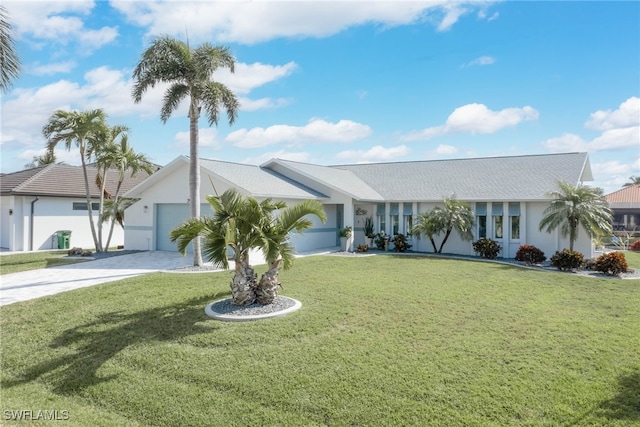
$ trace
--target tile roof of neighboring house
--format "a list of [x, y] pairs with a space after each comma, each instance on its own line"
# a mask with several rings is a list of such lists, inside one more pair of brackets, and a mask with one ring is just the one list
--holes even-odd
[[[82, 167], [59, 164], [50, 165], [7, 174], [0, 175], [0, 195], [6, 195], [46, 196], [61, 197], [86, 197]], [[131, 188], [144, 180], [149, 176], [146, 172], [142, 171], [133, 178], [127, 175], [120, 190], [121, 195]], [[97, 169], [92, 165], [88, 165], [87, 170], [90, 188], [93, 197], [99, 197], [101, 191], [95, 184]], [[118, 178], [118, 172], [114, 170], [107, 173], [107, 190], [115, 194]]]
[[613, 192], [604, 196], [609, 204], [610, 204], [611, 208], [636, 208], [640, 209], [640, 184], [634, 184]]
[[[234, 187], [236, 187], [253, 196], [262, 197], [306, 199], [317, 199], [326, 198], [325, 195], [290, 179], [272, 170], [264, 169], [254, 165], [241, 164], [214, 160], [201, 159], [200, 164], [202, 168], [211, 172], [221, 178]], [[206, 178], [202, 176], [202, 184], [204, 187]]]
[[548, 192], [557, 189], [557, 181], [564, 181], [574, 184], [592, 179], [587, 153], [569, 153], [565, 154], [536, 155], [464, 159], [348, 165], [340, 165], [331, 167], [352, 172], [376, 191], [387, 201], [437, 201], [454, 194], [459, 200], [497, 201], [502, 200], [548, 200]]

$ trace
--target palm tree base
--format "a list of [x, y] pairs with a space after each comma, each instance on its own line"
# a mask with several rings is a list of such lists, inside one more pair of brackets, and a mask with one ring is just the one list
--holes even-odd
[[251, 304], [255, 302], [256, 298], [257, 276], [252, 267], [248, 266], [236, 268], [236, 273], [233, 278], [230, 285], [233, 300], [233, 304], [242, 306]]
[[260, 304], [265, 305], [273, 303], [273, 302], [277, 296], [278, 287], [282, 287], [278, 280], [278, 268], [274, 269], [271, 269], [262, 275], [261, 279], [256, 289], [256, 301]]

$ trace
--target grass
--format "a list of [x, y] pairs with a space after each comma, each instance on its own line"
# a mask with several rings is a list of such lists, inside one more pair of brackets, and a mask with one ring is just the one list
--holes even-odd
[[55, 251], [49, 251], [22, 253], [0, 256], [0, 275], [50, 267], [52, 267], [80, 262], [84, 262], [85, 260], [66, 258], [68, 250], [59, 250]]
[[622, 426], [640, 423], [640, 281], [587, 278], [570, 274], [535, 271], [497, 264], [418, 257], [380, 256], [372, 257], [310, 257], [297, 260], [294, 269], [282, 273], [283, 294], [302, 301], [303, 309], [285, 317], [246, 323], [223, 323], [205, 318], [203, 306], [227, 295], [231, 272], [184, 275], [157, 273], [2, 307], [1, 410], [67, 410], [69, 418], [63, 425], [199, 426], [296, 425], [567, 426], [571, 425]]

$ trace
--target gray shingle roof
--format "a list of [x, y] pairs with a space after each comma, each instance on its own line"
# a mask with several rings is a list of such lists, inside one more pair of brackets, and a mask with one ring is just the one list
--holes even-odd
[[362, 179], [350, 170], [311, 164], [278, 159], [274, 159], [261, 166], [269, 169], [281, 170], [293, 179], [300, 179], [300, 177], [311, 179], [320, 184], [343, 193], [349, 194], [353, 198], [359, 200], [382, 200], [382, 196]]
[[592, 179], [587, 153], [569, 153], [565, 154], [536, 155], [447, 160], [406, 162], [331, 166], [330, 168], [352, 172], [376, 191], [387, 201], [437, 201], [454, 194], [460, 200], [476, 201], [525, 200], [548, 200], [547, 192], [557, 189], [557, 181], [565, 181], [573, 184]]
[[[59, 164], [54, 164], [46, 166], [0, 175], [0, 195], [23, 195], [65, 197], [86, 197], [82, 167]], [[121, 195], [148, 177], [147, 172], [141, 171], [133, 178], [126, 176], [120, 191]], [[87, 170], [92, 197], [99, 197], [101, 191], [95, 184], [95, 177], [98, 170], [93, 166], [87, 166]], [[107, 173], [107, 190], [114, 194], [118, 179], [118, 172], [114, 170]]]
[[327, 198], [324, 194], [313, 190], [272, 170], [266, 169], [253, 165], [242, 164], [213, 160], [201, 159], [200, 164], [203, 169], [207, 170], [223, 179], [233, 186], [243, 190], [248, 194], [259, 197], [287, 198], [304, 199], [316, 199]]

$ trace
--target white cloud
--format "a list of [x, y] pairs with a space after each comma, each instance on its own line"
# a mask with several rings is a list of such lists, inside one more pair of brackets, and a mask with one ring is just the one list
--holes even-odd
[[30, 67], [27, 72], [34, 75], [51, 75], [59, 73], [68, 73], [75, 68], [77, 62], [73, 61], [64, 61], [66, 62], [51, 63], [43, 65], [39, 65], [35, 64]]
[[495, 63], [495, 58], [490, 56], [481, 56], [463, 65], [462, 68], [464, 68], [474, 66], [483, 66], [490, 65], [494, 63]]
[[371, 130], [369, 126], [348, 120], [341, 120], [336, 123], [331, 123], [321, 119], [312, 119], [306, 126], [274, 125], [267, 128], [258, 127], [250, 129], [242, 129], [232, 132], [226, 137], [226, 141], [237, 147], [246, 148], [259, 148], [281, 143], [292, 143], [297, 144], [313, 142], [327, 142], [348, 143], [365, 137], [371, 134]]
[[613, 129], [640, 125], [640, 98], [636, 97], [632, 97], [621, 103], [618, 109], [613, 111], [609, 110], [600, 110], [592, 113], [589, 119], [585, 124], [586, 127], [590, 129], [604, 131]]
[[604, 151], [631, 148], [635, 147], [640, 150], [640, 126], [639, 126], [608, 130], [602, 133], [602, 135], [592, 140], [588, 145], [589, 151]]
[[278, 98], [268, 98], [252, 99], [244, 97], [238, 97], [239, 102], [241, 111], [253, 111], [267, 109], [271, 109], [280, 108], [289, 105], [294, 101], [292, 99]]
[[95, 6], [95, 2], [89, 1], [58, 0], [56, 1], [41, 1], [37, 2], [27, 1], [9, 1], [5, 2], [17, 34], [22, 37], [28, 37], [38, 39], [43, 39], [64, 45], [74, 42], [79, 43], [81, 47], [80, 52], [86, 54], [113, 41], [118, 35], [117, 28], [107, 26], [97, 29], [85, 28], [82, 18], [86, 17]]
[[299, 67], [294, 61], [283, 65], [270, 65], [257, 62], [249, 64], [239, 62], [234, 65], [235, 72], [231, 73], [227, 68], [217, 70], [214, 74], [214, 79], [226, 85], [235, 93], [240, 95], [249, 93], [251, 90], [290, 75]]
[[260, 165], [272, 159], [277, 158], [285, 160], [295, 161], [302, 162], [308, 162], [312, 159], [310, 153], [306, 152], [293, 152], [283, 150], [263, 153], [262, 155], [253, 157], [248, 157], [243, 160], [242, 163], [254, 164], [255, 165]]
[[552, 152], [582, 152], [587, 151], [588, 147], [587, 142], [583, 140], [580, 136], [574, 134], [566, 133], [562, 135], [563, 136], [548, 139], [548, 140], [542, 142], [542, 145]]
[[459, 150], [455, 147], [450, 145], [441, 144], [436, 148], [435, 153], [438, 155], [450, 155], [458, 153]]
[[222, 42], [257, 43], [281, 37], [328, 37], [352, 26], [373, 23], [385, 28], [428, 20], [434, 21], [439, 31], [449, 30], [462, 15], [479, 7], [478, 2], [472, 1], [451, 3], [445, 0], [426, 2], [375, 2], [367, 1], [345, 2], [306, 1], [294, 2], [188, 2], [125, 1], [117, 0], [110, 4], [127, 16], [128, 20], [140, 26], [148, 28], [148, 34], [153, 36], [163, 34], [183, 35], [186, 23], [190, 38], [196, 41], [213, 39]]
[[537, 111], [530, 106], [526, 106], [522, 108], [508, 108], [498, 111], [492, 111], [483, 104], [473, 103], [456, 108], [449, 116], [444, 125], [424, 129], [424, 130], [412, 132], [402, 138], [404, 140], [423, 140], [447, 134], [460, 133], [474, 133], [490, 134], [494, 133], [504, 128], [514, 126], [524, 121], [537, 120], [539, 115]]
[[[216, 150], [220, 149], [222, 145], [218, 137], [218, 131], [214, 128], [199, 128], [198, 133], [198, 146], [205, 148], [212, 148]], [[174, 138], [175, 145], [180, 148], [188, 148], [190, 145], [190, 134], [189, 130], [184, 132], [177, 132]]]
[[358, 163], [377, 161], [389, 161], [407, 156], [411, 151], [407, 146], [403, 145], [395, 147], [386, 148], [379, 145], [373, 147], [368, 150], [346, 150], [336, 154], [336, 158], [342, 161], [348, 161]]

